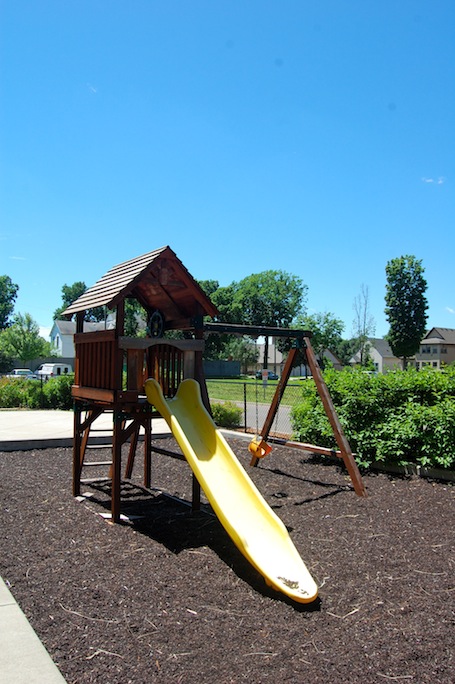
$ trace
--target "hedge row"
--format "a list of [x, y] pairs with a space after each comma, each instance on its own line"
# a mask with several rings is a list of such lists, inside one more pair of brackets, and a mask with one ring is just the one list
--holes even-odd
[[47, 381], [42, 383], [38, 380], [16, 379], [0, 378], [0, 408], [58, 409], [65, 410], [70, 410], [73, 406], [73, 402], [71, 394], [71, 388], [74, 382], [74, 373], [53, 378], [51, 378]]
[[[397, 371], [382, 375], [371, 375], [360, 370], [326, 371], [324, 377], [345, 433], [360, 466], [367, 467], [375, 463], [382, 463], [403, 465], [412, 464], [437, 468], [455, 469], [455, 368], [451, 366], [441, 371], [430, 369]], [[302, 399], [292, 410], [292, 422], [295, 439], [324, 446], [337, 447], [332, 431], [313, 382], [308, 380], [303, 386]]]

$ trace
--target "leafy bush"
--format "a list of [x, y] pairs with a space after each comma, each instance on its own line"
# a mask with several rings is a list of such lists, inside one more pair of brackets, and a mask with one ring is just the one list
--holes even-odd
[[[443, 372], [430, 369], [398, 371], [379, 376], [370, 375], [358, 370], [326, 371], [324, 377], [347, 438], [360, 465], [367, 466], [375, 462], [403, 464], [412, 463], [424, 466], [455, 468], [455, 368], [447, 367]], [[336, 441], [313, 382], [306, 382], [302, 387], [303, 398], [292, 410], [293, 431], [297, 440], [336, 448]]]
[[233, 428], [240, 426], [242, 414], [242, 409], [232, 402], [228, 401], [222, 404], [218, 403], [213, 403], [211, 406], [214, 422], [220, 427]]
[[27, 407], [28, 390], [28, 386], [32, 381], [24, 379], [16, 379], [0, 378], [0, 408], [20, 408]]
[[51, 378], [46, 382], [42, 383], [36, 380], [0, 378], [0, 408], [58, 409], [65, 410], [70, 410], [73, 406], [73, 400], [71, 394], [71, 388], [74, 381], [74, 374], [70, 374]]

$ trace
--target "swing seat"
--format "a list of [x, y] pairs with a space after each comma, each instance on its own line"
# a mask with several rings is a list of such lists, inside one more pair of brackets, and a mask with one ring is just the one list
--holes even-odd
[[261, 436], [256, 436], [250, 443], [248, 448], [250, 452], [254, 457], [258, 458], [262, 458], [269, 454], [272, 450], [272, 448]]

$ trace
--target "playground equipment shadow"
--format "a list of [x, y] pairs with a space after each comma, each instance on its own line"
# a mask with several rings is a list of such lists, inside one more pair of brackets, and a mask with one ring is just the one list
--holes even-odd
[[[58, 684], [66, 681], [62, 676], [12, 595], [4, 581], [0, 576], [0, 667], [2, 681], [9, 684]], [[54, 411], [0, 410], [0, 451], [20, 451], [58, 447], [71, 447], [73, 439], [73, 413], [69, 411]], [[94, 424], [94, 433], [89, 440], [89, 445], [109, 445], [112, 437], [112, 416], [105, 412]], [[153, 431], [164, 434], [170, 433], [164, 420], [158, 418], [153, 420]]]

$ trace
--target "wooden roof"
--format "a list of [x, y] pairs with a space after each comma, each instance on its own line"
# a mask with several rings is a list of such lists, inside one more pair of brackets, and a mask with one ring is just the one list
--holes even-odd
[[103, 306], [113, 308], [125, 298], [134, 298], [148, 311], [159, 310], [164, 316], [167, 327], [180, 327], [178, 322], [199, 315], [208, 315], [215, 318], [219, 312], [168, 245], [156, 250], [114, 266], [99, 280], [66, 309], [62, 314], [69, 316], [93, 308]]

